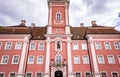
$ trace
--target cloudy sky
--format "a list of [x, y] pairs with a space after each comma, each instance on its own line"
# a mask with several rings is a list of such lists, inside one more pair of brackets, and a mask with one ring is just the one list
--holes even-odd
[[[120, 11], [120, 0], [70, 0], [69, 17], [70, 15], [70, 25], [75, 26], [79, 26], [80, 23], [84, 23], [86, 26], [91, 25], [91, 21], [95, 19], [98, 25], [110, 26], [114, 26], [116, 22], [117, 20], [118, 22], [117, 16], [118, 18], [118, 14]], [[21, 20], [25, 20], [28, 22], [25, 24], [30, 25], [31, 23], [35, 23], [38, 26], [43, 26], [47, 25], [48, 19], [48, 15], [47, 0], [1, 0], [0, 5], [0, 26], [7, 26], [16, 25], [20, 24]]]

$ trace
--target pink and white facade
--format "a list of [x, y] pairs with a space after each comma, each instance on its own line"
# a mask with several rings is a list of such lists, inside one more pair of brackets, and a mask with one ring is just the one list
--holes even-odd
[[0, 77], [119, 77], [120, 75], [120, 32], [115, 30], [113, 27], [108, 27], [98, 26], [95, 21], [92, 21], [92, 27], [85, 27], [82, 23], [80, 27], [74, 27], [70, 26], [69, 21], [69, 0], [48, 0], [48, 6], [49, 10], [48, 17], [48, 25], [44, 27], [36, 27], [34, 23], [32, 23], [31, 27], [25, 25], [26, 21], [22, 20], [20, 25], [13, 26], [7, 27], [0, 27]]

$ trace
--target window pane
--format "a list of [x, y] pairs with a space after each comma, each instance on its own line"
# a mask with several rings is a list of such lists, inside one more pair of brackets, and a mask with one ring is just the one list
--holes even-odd
[[107, 77], [107, 74], [104, 72], [102, 72], [101, 75], [101, 77]]
[[118, 56], [118, 60], [120, 64], [120, 56]]
[[0, 77], [4, 77], [4, 74], [2, 73], [0, 73]]
[[2, 46], [2, 42], [0, 42], [0, 50]]
[[81, 77], [81, 74], [80, 73], [76, 73], [76, 77]]
[[56, 58], [56, 63], [59, 64], [63, 61], [60, 60], [62, 60], [60, 55], [57, 55]]
[[30, 46], [30, 50], [35, 50], [35, 43], [31, 43]]
[[120, 49], [120, 43], [119, 42], [115, 42], [115, 47], [116, 49]]
[[86, 77], [91, 77], [90, 74], [91, 73], [85, 73]]
[[83, 63], [85, 64], [89, 64], [89, 60], [88, 56], [83, 56]]
[[27, 77], [32, 77], [32, 74], [31, 73], [27, 73]]
[[78, 44], [79, 43], [73, 43], [73, 50], [78, 50], [78, 46], [79, 48]]
[[6, 50], [10, 50], [12, 45], [12, 43], [11, 42], [7, 42], [6, 45], [6, 49], [5, 47]]
[[15, 50], [16, 48], [16, 50], [20, 50], [22, 46], [22, 42], [16, 42]]
[[113, 56], [108, 56], [108, 61], [110, 64], [114, 64], [115, 63], [114, 60]]
[[15, 73], [10, 73], [10, 77], [15, 77]]
[[44, 43], [39, 43], [39, 50], [44, 50]]
[[110, 43], [109, 42], [105, 42], [105, 48], [106, 50], [111, 49]]
[[7, 64], [8, 62], [8, 56], [3, 56], [2, 59], [2, 64]]
[[112, 73], [112, 77], [118, 77], [118, 74], [116, 73]]
[[42, 64], [43, 62], [43, 57], [42, 56], [38, 56], [37, 62], [38, 64]]
[[37, 77], [42, 77], [42, 74], [41, 73], [37, 73]]
[[104, 63], [104, 61], [103, 56], [98, 56], [98, 63]]
[[28, 59], [28, 64], [33, 64], [34, 62], [34, 57], [33, 56], [29, 56]]
[[95, 45], [97, 50], [98, 48], [98, 50], [101, 49], [101, 47], [100, 42], [96, 42]]
[[74, 64], [79, 64], [80, 63], [80, 59], [79, 56], [74, 56]]
[[14, 56], [13, 59], [13, 63], [16, 64], [18, 63], [19, 56]]
[[82, 45], [82, 50], [87, 50], [87, 44], [85, 43], [80, 44]]

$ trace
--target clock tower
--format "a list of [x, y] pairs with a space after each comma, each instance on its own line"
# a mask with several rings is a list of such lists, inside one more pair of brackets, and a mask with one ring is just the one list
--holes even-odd
[[67, 30], [70, 30], [68, 29], [69, 27], [69, 0], [48, 0], [48, 29], [47, 34], [68, 34], [71, 32]]

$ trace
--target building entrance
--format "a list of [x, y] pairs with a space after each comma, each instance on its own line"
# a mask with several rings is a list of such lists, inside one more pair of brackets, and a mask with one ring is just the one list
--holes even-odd
[[63, 77], [63, 72], [59, 70], [55, 72], [55, 77]]

